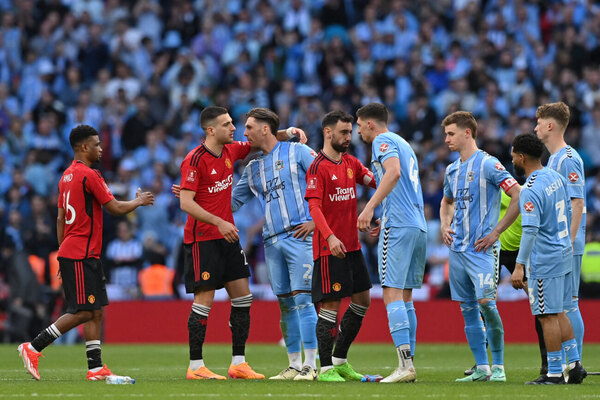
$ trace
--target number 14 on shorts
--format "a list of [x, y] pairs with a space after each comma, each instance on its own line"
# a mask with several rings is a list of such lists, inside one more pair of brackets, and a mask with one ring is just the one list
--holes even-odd
[[480, 283], [480, 288], [483, 288], [485, 284], [486, 285], [493, 286], [494, 284], [493, 280], [492, 279], [491, 273], [486, 274], [484, 279], [484, 273], [480, 273], [476, 275], [478, 275]]

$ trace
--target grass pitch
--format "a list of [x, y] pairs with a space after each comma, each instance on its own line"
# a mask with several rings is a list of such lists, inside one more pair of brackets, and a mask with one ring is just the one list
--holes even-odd
[[[85, 381], [86, 371], [85, 349], [82, 344], [70, 346], [51, 346], [44, 351], [45, 358], [40, 358], [41, 381], [34, 381], [24, 369], [15, 345], [0, 345], [0, 399], [37, 398], [124, 399], [141, 398], [166, 399], [187, 398], [262, 399], [266, 398], [307, 399], [323, 398], [332, 399], [388, 399], [433, 398], [451, 399], [527, 398], [563, 399], [570, 398], [600, 398], [600, 376], [589, 376], [582, 385], [548, 386], [525, 386], [523, 382], [537, 377], [539, 358], [537, 347], [533, 345], [508, 345], [504, 354], [508, 381], [504, 383], [455, 383], [454, 379], [463, 376], [463, 371], [474, 363], [467, 344], [417, 344], [416, 366], [419, 382], [412, 384], [389, 384], [348, 382], [340, 383], [261, 381], [186, 381], [185, 376], [188, 360], [188, 350], [186, 345], [103, 345], [103, 359], [115, 373], [135, 377], [135, 385], [108, 385], [103, 382], [89, 382]], [[348, 358], [356, 370], [363, 373], [387, 375], [395, 368], [398, 359], [391, 344], [353, 345]], [[285, 349], [275, 345], [250, 345], [247, 349], [247, 359], [252, 367], [268, 377], [276, 374], [288, 364]], [[230, 346], [209, 344], [204, 348], [204, 358], [208, 367], [216, 373], [226, 375], [230, 360]], [[585, 345], [584, 364], [589, 371], [600, 371], [600, 345]]]

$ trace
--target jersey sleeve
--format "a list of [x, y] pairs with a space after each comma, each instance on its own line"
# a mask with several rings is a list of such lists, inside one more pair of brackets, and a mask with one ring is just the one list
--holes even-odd
[[248, 177], [249, 174], [251, 174], [251, 165], [249, 164], [244, 170], [242, 175], [240, 179], [233, 189], [232, 194], [232, 199], [231, 203], [232, 211], [236, 211], [251, 200], [254, 196], [254, 195], [250, 188]]
[[540, 224], [540, 220], [541, 204], [538, 197], [530, 190], [526, 189], [521, 191], [519, 198], [519, 205], [521, 216], [521, 224], [523, 228], [530, 227], [539, 228]]
[[356, 183], [361, 185], [368, 186], [375, 188], [376, 186], [375, 182], [375, 178], [372, 172], [361, 163], [357, 158], [353, 158], [354, 166], [355, 179]]
[[244, 159], [247, 157], [251, 150], [251, 146], [250, 146], [249, 142], [236, 141], [230, 145], [230, 150], [234, 159], [233, 161], [237, 160]]
[[299, 143], [295, 145], [295, 150], [298, 161], [304, 171], [307, 171], [317, 155], [317, 153], [309, 147], [303, 144]]
[[98, 170], [93, 170], [93, 172], [89, 174], [86, 183], [87, 188], [97, 200], [100, 204], [104, 204], [114, 199], [114, 197], [105, 181], [104, 180], [101, 174]]
[[382, 164], [386, 160], [393, 157], [400, 158], [399, 151], [396, 145], [392, 139], [384, 135], [378, 135], [374, 140], [372, 145], [373, 159], [376, 160]]
[[484, 161], [484, 169], [485, 179], [496, 187], [500, 187], [504, 192], [508, 192], [512, 187], [518, 184], [516, 180], [508, 173], [502, 164], [494, 157], [490, 157], [490, 158]]
[[309, 199], [317, 199], [322, 202], [325, 186], [324, 181], [319, 179], [319, 174], [317, 168], [309, 168], [309, 171], [307, 172], [305, 177], [307, 185], [306, 189], [305, 198], [308, 202]]
[[200, 179], [201, 174], [197, 167], [191, 165], [191, 159], [185, 159], [181, 165], [181, 179], [180, 186], [183, 191], [185, 189], [197, 192], [198, 186]]
[[567, 182], [567, 193], [570, 198], [584, 198], [585, 188], [583, 165], [573, 158], [565, 158], [562, 164], [560, 172], [562, 176], [566, 178]]
[[446, 170], [444, 178], [443, 189], [443, 193], [447, 198], [452, 199], [454, 198], [451, 185], [449, 173], [449, 166]]

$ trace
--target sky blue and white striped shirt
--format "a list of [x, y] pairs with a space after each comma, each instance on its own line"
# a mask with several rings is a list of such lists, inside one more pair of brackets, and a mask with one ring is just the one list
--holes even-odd
[[270, 245], [281, 239], [291, 235], [293, 227], [311, 220], [308, 204], [304, 199], [306, 188], [305, 174], [314, 159], [315, 152], [305, 145], [299, 143], [279, 142], [271, 152], [251, 161], [246, 167], [240, 180], [233, 189], [232, 198], [232, 207], [234, 212], [253, 197], [257, 197], [263, 209], [265, 216], [265, 221], [263, 227], [263, 238], [265, 245]]

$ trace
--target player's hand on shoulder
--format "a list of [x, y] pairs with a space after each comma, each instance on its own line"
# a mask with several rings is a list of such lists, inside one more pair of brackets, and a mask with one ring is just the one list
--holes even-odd
[[442, 237], [444, 242], [447, 246], [451, 245], [454, 239], [453, 236], [455, 233], [451, 228], [450, 226], [446, 226], [442, 225], [441, 228]]
[[180, 194], [181, 190], [180, 185], [174, 184], [171, 186], [171, 190], [173, 194], [174, 194], [176, 198], [180, 198]]
[[345, 258], [346, 249], [344, 245], [336, 236], [332, 234], [327, 239], [328, 244], [331, 252], [333, 256], [340, 258]]
[[295, 127], [289, 127], [287, 130], [288, 134], [291, 133], [292, 137], [296, 137], [298, 138], [300, 143], [305, 144], [306, 144], [308, 140], [306, 135], [304, 131], [302, 129]]
[[308, 235], [312, 233], [315, 229], [315, 225], [314, 221], [309, 221], [302, 224], [295, 226], [293, 229], [294, 232], [293, 237], [297, 239], [300, 238], [304, 241]]
[[154, 203], [154, 194], [151, 192], [142, 192], [140, 187], [137, 191], [136, 194], [136, 198], [141, 200], [142, 205], [144, 206], [149, 205], [153, 205]]
[[381, 225], [381, 219], [377, 219], [376, 222], [376, 226], [372, 228], [371, 228], [369, 233], [371, 237], [378, 237], [380, 233]]
[[223, 236], [227, 242], [232, 243], [239, 241], [239, 236], [238, 234], [239, 230], [231, 223], [224, 220], [220, 220], [220, 222], [216, 225], [219, 231]]
[[475, 242], [475, 251], [478, 252], [482, 251], [483, 252], [487, 251], [494, 243], [496, 243], [499, 237], [499, 233], [498, 233], [494, 230], [493, 229], [491, 233], [480, 239]]

